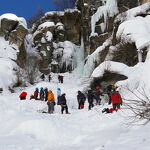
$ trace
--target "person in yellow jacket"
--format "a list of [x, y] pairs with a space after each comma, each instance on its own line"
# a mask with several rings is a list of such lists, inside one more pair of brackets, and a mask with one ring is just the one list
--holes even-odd
[[54, 111], [55, 102], [55, 98], [53, 93], [50, 89], [48, 92], [48, 103], [47, 101], [48, 109], [48, 113], [52, 114]]

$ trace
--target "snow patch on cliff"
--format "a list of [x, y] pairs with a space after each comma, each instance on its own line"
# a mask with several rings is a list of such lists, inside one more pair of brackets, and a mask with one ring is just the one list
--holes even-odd
[[118, 29], [117, 34], [116, 34], [118, 39], [122, 39], [120, 40], [124, 43], [135, 43], [135, 44], [137, 48], [138, 49], [142, 49], [150, 45], [150, 25], [149, 27], [150, 21], [150, 15], [145, 16], [147, 17], [140, 17], [140, 16], [133, 18], [130, 20], [126, 21], [121, 24], [120, 25]]
[[[13, 20], [19, 22], [23, 27], [27, 29], [27, 25], [26, 20], [22, 17], [17, 17], [15, 14], [7, 13], [0, 16], [0, 22], [1, 22], [1, 20], [5, 18], [9, 20]], [[1, 24], [1, 23], [0, 23], [0, 24]]]
[[40, 30], [51, 27], [55, 27], [55, 23], [53, 22], [44, 22], [43, 24], [39, 25], [38, 30]]

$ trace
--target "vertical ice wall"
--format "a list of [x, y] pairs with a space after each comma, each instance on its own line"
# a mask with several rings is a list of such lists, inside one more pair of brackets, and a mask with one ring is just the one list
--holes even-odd
[[91, 35], [92, 36], [96, 35], [95, 30], [95, 26], [98, 21], [103, 17], [104, 17], [104, 22], [100, 24], [102, 32], [103, 31], [106, 29], [107, 25], [108, 17], [112, 17], [118, 13], [118, 11], [117, 0], [109, 0], [105, 1], [103, 0], [103, 4], [105, 5], [99, 7], [96, 13], [92, 16], [91, 21], [91, 32], [92, 30]]
[[81, 46], [79, 47], [77, 47], [76, 51], [75, 58], [77, 65], [76, 72], [79, 77], [81, 77], [83, 75], [84, 61], [84, 44], [83, 35], [81, 38]]

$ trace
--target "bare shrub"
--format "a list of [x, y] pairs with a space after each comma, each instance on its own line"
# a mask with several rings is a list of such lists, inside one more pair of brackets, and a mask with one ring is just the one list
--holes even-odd
[[148, 97], [146, 92], [145, 91], [145, 87], [142, 87], [141, 90], [134, 90], [134, 92], [128, 88], [127, 89], [127, 90], [129, 93], [130, 94], [135, 98], [133, 99], [127, 99], [123, 98], [124, 100], [124, 104], [126, 109], [128, 109], [132, 112], [130, 116], [129, 115], [130, 123], [134, 124], [139, 122], [143, 122], [144, 125], [148, 123], [150, 120], [150, 98]]

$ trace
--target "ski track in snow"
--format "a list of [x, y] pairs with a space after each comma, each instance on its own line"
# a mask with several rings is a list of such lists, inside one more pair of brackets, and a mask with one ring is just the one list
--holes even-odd
[[[76, 96], [78, 90], [83, 90], [87, 85], [85, 80], [81, 80], [77, 79], [74, 75], [65, 74], [64, 80], [64, 84], [60, 84], [57, 80], [57, 76], [53, 75], [51, 83], [47, 82], [40, 82], [35, 86], [27, 88], [26, 90], [28, 94], [26, 101], [20, 101], [18, 96], [21, 91], [19, 91], [13, 94], [8, 94], [0, 95], [0, 150], [67, 150], [132, 150], [136, 147], [136, 150], [148, 150], [149, 146], [149, 140], [143, 137], [149, 133], [145, 132], [150, 128], [146, 127], [145, 128], [135, 127], [130, 128], [124, 124], [125, 118], [121, 116], [123, 116], [125, 110], [121, 110], [112, 114], [102, 114], [101, 111], [105, 106], [95, 107], [90, 111], [87, 110], [88, 104], [86, 100], [86, 105], [84, 110], [77, 110], [77, 103]], [[30, 95], [34, 92], [35, 87], [47, 87], [53, 91], [56, 99], [56, 91], [59, 86], [64, 94], [65, 91], [70, 113], [70, 115], [66, 114], [60, 115], [60, 106], [55, 106], [55, 113], [51, 115], [39, 113], [38, 111], [43, 110], [47, 110], [46, 102], [37, 101], [33, 100], [29, 100]], [[138, 134], [139, 131], [142, 134]]]

